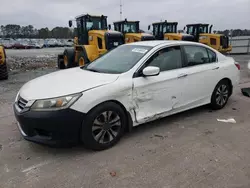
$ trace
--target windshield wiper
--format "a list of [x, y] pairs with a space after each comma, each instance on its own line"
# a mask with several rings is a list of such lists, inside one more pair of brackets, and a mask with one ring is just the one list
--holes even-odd
[[101, 72], [95, 69], [86, 69], [88, 68], [84, 69], [92, 72], [99, 72], [97, 73]]

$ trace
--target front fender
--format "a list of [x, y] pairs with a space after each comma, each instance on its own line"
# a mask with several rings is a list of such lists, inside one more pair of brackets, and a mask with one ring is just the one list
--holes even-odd
[[116, 101], [123, 105], [125, 109], [129, 112], [133, 120], [134, 120], [133, 110], [135, 105], [133, 104], [132, 87], [132, 78], [130, 82], [126, 81], [118, 81], [118, 80], [112, 83], [95, 88], [92, 89], [84, 92], [82, 96], [77, 102], [73, 104], [70, 108], [83, 113], [87, 113], [92, 109], [98, 105], [105, 102], [110, 101]]

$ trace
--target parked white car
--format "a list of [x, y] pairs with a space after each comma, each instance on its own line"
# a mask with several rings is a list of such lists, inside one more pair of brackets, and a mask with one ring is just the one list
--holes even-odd
[[86, 147], [96, 150], [106, 149], [117, 143], [126, 130], [130, 130], [134, 126], [206, 104], [210, 104], [213, 109], [220, 109], [224, 107], [239, 82], [239, 64], [211, 48], [205, 45], [197, 43], [180, 41], [147, 41], [122, 45], [102, 56], [87, 66], [68, 69], [49, 74], [30, 81], [21, 88], [17, 95], [14, 106], [14, 110], [20, 131], [26, 140], [46, 144], [73, 143], [82, 141]]

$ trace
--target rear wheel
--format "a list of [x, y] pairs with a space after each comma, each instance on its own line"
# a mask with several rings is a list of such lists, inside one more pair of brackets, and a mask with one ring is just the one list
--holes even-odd
[[230, 84], [227, 80], [223, 80], [218, 83], [213, 92], [211, 100], [211, 107], [216, 110], [221, 109], [226, 105], [230, 96]]
[[75, 67], [75, 63], [74, 60], [75, 56], [75, 52], [74, 49], [65, 49], [64, 53], [63, 54], [63, 59], [65, 68], [68, 68]]
[[78, 64], [79, 66], [83, 66], [87, 64], [89, 62], [86, 54], [83, 50], [82, 52], [80, 52], [78, 60]]
[[64, 61], [63, 56], [63, 54], [59, 54], [61, 55], [58, 55], [57, 61], [57, 65], [59, 69], [65, 69]]
[[123, 135], [126, 124], [126, 117], [125, 113], [121, 107], [116, 104], [112, 102], [107, 102], [109, 103], [104, 103], [96, 107], [88, 114], [82, 126], [82, 132], [81, 139], [85, 146], [90, 149], [97, 150], [102, 150], [107, 149], [111, 147], [117, 143]]
[[0, 80], [4, 80], [8, 79], [8, 72], [6, 63], [2, 64], [0, 64]]

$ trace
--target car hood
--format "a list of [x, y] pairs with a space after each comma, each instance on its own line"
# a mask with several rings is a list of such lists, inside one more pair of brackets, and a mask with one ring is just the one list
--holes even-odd
[[78, 68], [73, 68], [59, 71], [42, 76], [28, 82], [21, 88], [19, 93], [22, 98], [26, 100], [33, 100], [51, 98], [68, 95], [77, 93], [85, 91], [94, 88], [114, 82], [118, 78], [118, 74], [109, 74], [99, 73], [87, 71], [77, 67]]

